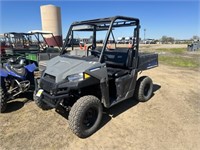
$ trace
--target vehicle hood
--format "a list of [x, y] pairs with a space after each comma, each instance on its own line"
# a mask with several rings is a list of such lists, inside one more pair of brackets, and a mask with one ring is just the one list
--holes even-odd
[[99, 63], [97, 62], [91, 61], [87, 61], [83, 59], [74, 57], [71, 58], [69, 57], [58, 56], [48, 61], [47, 66], [45, 72], [47, 74], [54, 76], [56, 80], [55, 81], [56, 83], [60, 82], [66, 78], [67, 76], [75, 74], [84, 72], [90, 68], [97, 65]]

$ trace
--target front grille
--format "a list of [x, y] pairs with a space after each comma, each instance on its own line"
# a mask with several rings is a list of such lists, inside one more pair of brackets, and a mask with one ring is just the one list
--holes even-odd
[[48, 96], [44, 96], [43, 101], [49, 105], [54, 108], [55, 106], [56, 108], [57, 101], [49, 98]]
[[49, 91], [55, 88], [55, 83], [49, 81], [44, 79], [41, 79], [40, 83], [40, 87], [44, 90], [48, 92], [51, 92]]
[[56, 80], [55, 76], [50, 75], [45, 73], [44, 78], [45, 80], [55, 83], [55, 78]]

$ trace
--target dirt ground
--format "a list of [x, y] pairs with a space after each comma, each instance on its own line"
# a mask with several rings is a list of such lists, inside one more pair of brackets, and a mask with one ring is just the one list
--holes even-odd
[[[166, 150], [164, 149], [183, 150], [189, 150], [187, 149], [200, 150], [200, 93], [200, 84], [199, 71], [160, 65], [159, 67], [142, 73], [141, 75], [148, 75], [154, 80], [154, 94], [148, 102], [142, 103], [137, 103], [133, 98], [125, 101], [104, 112], [102, 123], [100, 129], [87, 139], [80, 139], [73, 134], [72, 133], [69, 128], [67, 119], [55, 111], [56, 110], [44, 111], [40, 110], [32, 101], [27, 102], [27, 98], [19, 98], [9, 104], [7, 112], [0, 115], [0, 121], [1, 125], [0, 130], [0, 150], [11, 149], [23, 150], [40, 149], [46, 149], [83, 150], [97, 150], [124, 149], [128, 150], [139, 149], [139, 150], [146, 149], [152, 150], [157, 149]], [[31, 100], [31, 94], [27, 94], [28, 99]]]

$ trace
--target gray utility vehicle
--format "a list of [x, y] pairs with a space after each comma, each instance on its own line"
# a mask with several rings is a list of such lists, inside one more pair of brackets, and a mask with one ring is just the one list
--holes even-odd
[[[152, 96], [153, 88], [152, 80], [146, 76], [141, 77], [137, 80], [138, 72], [158, 66], [158, 54], [138, 54], [139, 44], [139, 32], [140, 26], [139, 19], [135, 18], [119, 16], [97, 19], [78, 22], [74, 22], [70, 27], [67, 35], [66, 40], [61, 52], [61, 55], [54, 58], [49, 61], [46, 68], [36, 86], [34, 98], [37, 105], [44, 110], [61, 107], [70, 112], [68, 117], [70, 129], [80, 138], [86, 138], [95, 132], [98, 128], [101, 122], [102, 116], [102, 108], [109, 108], [120, 102], [133, 97], [134, 93], [138, 100], [143, 102], [148, 100]], [[73, 50], [69, 49], [70, 42], [77, 31], [88, 32], [93, 34], [92, 44], [87, 47], [86, 56], [72, 56], [68, 54], [76, 50], [72, 47]], [[133, 29], [132, 48], [117, 48], [115, 43], [115, 49], [108, 49], [107, 45], [110, 35], [114, 38], [113, 32], [118, 28], [123, 28], [123, 32], [127, 29], [122, 27], [129, 27]], [[96, 36], [98, 32], [106, 33], [106, 36], [101, 48], [96, 43]]]

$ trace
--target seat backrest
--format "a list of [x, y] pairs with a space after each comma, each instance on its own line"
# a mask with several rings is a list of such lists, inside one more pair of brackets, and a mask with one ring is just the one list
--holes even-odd
[[129, 70], [130, 69], [133, 67], [133, 62], [134, 64], [133, 59], [134, 59], [135, 51], [131, 49], [128, 49], [127, 55], [126, 66]]
[[107, 66], [110, 67], [116, 68], [127, 69], [129, 66], [128, 67], [129, 63], [127, 63], [129, 58], [129, 51], [123, 50], [124, 51], [119, 50], [121, 51], [106, 51], [105, 53], [106, 59], [105, 61]]

